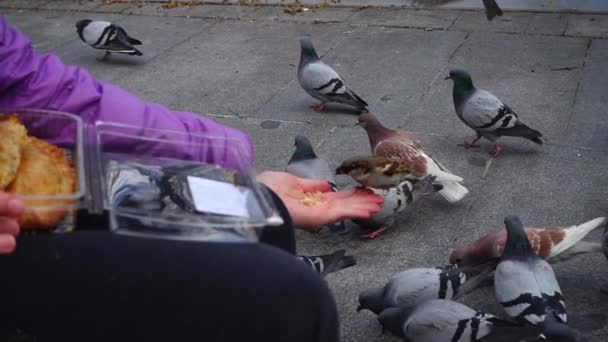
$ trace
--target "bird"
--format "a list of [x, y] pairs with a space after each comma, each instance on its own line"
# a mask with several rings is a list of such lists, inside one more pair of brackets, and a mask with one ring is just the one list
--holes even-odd
[[442, 165], [425, 150], [415, 136], [411, 133], [401, 130], [394, 130], [384, 127], [376, 117], [371, 112], [364, 112], [358, 118], [358, 125], [364, 128], [367, 132], [373, 155], [388, 158], [392, 160], [398, 160], [401, 169], [405, 169], [406, 179], [420, 179], [430, 175], [435, 176], [435, 182], [442, 185], [443, 189], [438, 193], [447, 200], [452, 203], [457, 202], [464, 198], [470, 191], [459, 183], [463, 181], [462, 177], [455, 175]]
[[386, 189], [394, 187], [410, 177], [411, 172], [409, 168], [401, 163], [397, 158], [389, 158], [382, 156], [363, 156], [361, 157], [352, 157], [342, 162], [340, 166], [336, 169], [336, 175], [348, 175], [365, 187], [381, 189]]
[[[503, 15], [502, 11], [498, 5], [495, 0], [483, 0], [483, 4], [485, 8], [485, 13], [488, 20], [491, 21], [494, 17]], [[446, 3], [457, 1], [462, 1], [460, 0], [413, 0], [413, 4], [417, 5], [430, 6], [435, 6], [442, 5]]]
[[485, 6], [486, 16], [489, 21], [491, 21], [494, 17], [498, 16], [502, 16], [503, 12], [495, 0], [483, 0], [484, 8]]
[[[513, 110], [493, 94], [485, 90], [477, 89], [473, 84], [470, 74], [463, 70], [454, 69], [450, 71], [448, 75], [445, 79], [451, 79], [453, 82], [453, 98], [456, 114], [464, 123], [476, 132], [476, 137], [464, 143], [464, 148], [478, 147], [477, 141], [483, 137], [493, 142], [495, 142], [502, 136], [507, 136], [522, 137], [532, 141], [537, 144], [542, 145], [541, 133], [525, 125], [521, 121]], [[489, 155], [495, 158], [502, 154], [502, 147], [497, 143], [495, 143], [493, 148]]]
[[356, 259], [352, 256], [345, 255], [345, 250], [338, 250], [330, 254], [325, 255], [309, 256], [305, 256], [301, 255], [297, 257], [301, 259], [301, 260], [311, 266], [313, 270], [320, 274], [323, 277], [330, 273], [336, 272], [349, 267], [356, 265]]
[[[296, 135], [294, 144], [295, 150], [287, 164], [286, 172], [301, 178], [327, 181], [330, 185], [331, 191], [336, 192], [338, 189], [334, 177], [334, 173], [326, 160], [318, 157], [315, 152], [308, 138], [302, 135]], [[330, 227], [330, 231], [341, 234], [347, 234], [349, 230], [344, 221], [340, 221]]]
[[534, 325], [541, 325], [548, 314], [554, 314], [561, 322], [566, 323], [567, 319], [566, 307], [563, 295], [552, 268], [546, 261], [535, 254], [531, 246], [520, 219], [514, 215], [508, 215], [504, 221], [508, 233], [503, 255], [498, 263], [494, 275], [494, 286], [496, 298], [508, 316], [529, 322]]
[[349, 87], [335, 70], [320, 59], [315, 50], [309, 34], [305, 34], [300, 37], [301, 49], [301, 54], [297, 74], [299, 83], [306, 92], [313, 97], [321, 101], [320, 103], [310, 107], [317, 112], [321, 112], [326, 104], [334, 102], [349, 105], [355, 108], [359, 111], [367, 110], [368, 104], [352, 90]]
[[[555, 263], [567, 260], [577, 255], [592, 252], [600, 252], [602, 248], [601, 244], [594, 242], [582, 241], [590, 232], [603, 225], [606, 221], [606, 217], [598, 217], [581, 224], [565, 227], [525, 228], [526, 233], [535, 254], [551, 263]], [[507, 233], [505, 229], [502, 229], [483, 236], [477, 240], [463, 246], [455, 248], [451, 253], [449, 259], [449, 263], [456, 263], [462, 265], [473, 265], [485, 262], [493, 258], [499, 258], [502, 256], [505, 244], [507, 240]]]
[[372, 230], [372, 232], [360, 236], [366, 239], [372, 239], [378, 236], [389, 227], [394, 224], [396, 214], [405, 210], [417, 202], [420, 198], [442, 190], [443, 186], [439, 184], [433, 184], [434, 176], [428, 176], [419, 181], [411, 180], [405, 180], [398, 185], [387, 189], [379, 189], [368, 187], [368, 189], [378, 195], [382, 196], [384, 200], [380, 207], [380, 211], [374, 214], [368, 219], [355, 219], [352, 221], [367, 230]]
[[457, 298], [473, 290], [493, 272], [497, 262], [493, 261], [482, 265], [470, 267], [464, 267], [452, 264], [433, 268], [413, 268], [402, 271], [391, 277], [386, 285], [365, 290], [360, 293], [358, 311], [366, 309], [378, 314], [385, 309], [391, 307], [411, 307], [432, 299], [452, 299]]
[[521, 339], [538, 336], [541, 329], [533, 326], [525, 327], [520, 323], [500, 318], [491, 314], [478, 311], [460, 303], [443, 299], [432, 299], [410, 307], [394, 307], [388, 308], [381, 312], [377, 318], [382, 327], [383, 332], [387, 330], [406, 341], [411, 342], [435, 342], [450, 341], [454, 342], [493, 341], [485, 337], [508, 338], [503, 341], [520, 341]]
[[77, 32], [81, 40], [96, 49], [105, 50], [105, 54], [102, 60], [107, 60], [112, 52], [140, 56], [144, 54], [133, 45], [142, 45], [142, 41], [129, 36], [123, 28], [119, 26], [106, 21], [102, 21], [87, 19], [83, 19], [76, 23]]

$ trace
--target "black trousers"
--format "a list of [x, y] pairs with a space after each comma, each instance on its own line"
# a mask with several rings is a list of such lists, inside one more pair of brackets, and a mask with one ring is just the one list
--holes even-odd
[[325, 282], [305, 264], [293, 256], [295, 245], [291, 221], [282, 227], [267, 228], [262, 236], [262, 244], [236, 244], [175, 241], [121, 236], [102, 231], [83, 231], [60, 235], [21, 236], [16, 253], [0, 258], [0, 341], [70, 342], [101, 341], [105, 342], [134, 341], [232, 341], [331, 342], [338, 341], [338, 324], [335, 302]]

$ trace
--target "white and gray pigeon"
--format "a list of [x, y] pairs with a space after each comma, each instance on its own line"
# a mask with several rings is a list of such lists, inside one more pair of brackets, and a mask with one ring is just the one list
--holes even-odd
[[349, 267], [356, 265], [356, 260], [353, 256], [345, 255], [345, 250], [339, 250], [329, 254], [325, 255], [309, 256], [298, 256], [301, 260], [311, 266], [313, 270], [320, 274], [323, 277], [330, 273], [336, 272]]
[[394, 224], [395, 219], [395, 215], [409, 208], [423, 197], [442, 190], [444, 187], [440, 184], [433, 184], [435, 176], [428, 176], [420, 180], [406, 180], [400, 183], [398, 186], [386, 189], [368, 188], [376, 194], [382, 196], [384, 200], [380, 207], [380, 211], [374, 214], [368, 219], [356, 219], [352, 221], [367, 230], [373, 231], [360, 237], [367, 239], [373, 239], [377, 237], [384, 231]]
[[[295, 150], [290, 159], [286, 168], [287, 172], [295, 176], [307, 179], [322, 180], [327, 181], [330, 185], [332, 191], [336, 192], [338, 189], [334, 177], [334, 173], [327, 161], [317, 156], [308, 138], [302, 135], [295, 136]], [[345, 234], [349, 232], [348, 228], [344, 221], [340, 221], [330, 227], [331, 231], [340, 234]]]
[[[477, 133], [477, 137], [464, 143], [465, 148], [480, 147], [475, 143], [482, 137], [494, 142], [502, 136], [507, 136], [522, 137], [532, 141], [537, 144], [542, 144], [541, 133], [525, 125], [518, 117], [516, 113], [493, 94], [485, 90], [477, 89], [473, 84], [471, 77], [468, 72], [461, 70], [451, 70], [446, 78], [453, 80], [453, 99], [456, 113], [463, 122]], [[490, 155], [497, 158], [502, 152], [502, 148], [496, 142]]]
[[300, 40], [301, 44], [301, 55], [298, 68], [298, 80], [303, 89], [311, 96], [321, 101], [318, 105], [310, 106], [317, 112], [322, 111], [326, 103], [330, 103], [334, 102], [349, 105], [360, 111], [365, 111], [368, 105], [365, 101], [352, 91], [334, 69], [322, 61], [317, 54], [312, 43], [310, 35], [306, 34], [301, 36]]
[[432, 299], [455, 299], [475, 289], [487, 278], [491, 275], [496, 265], [496, 260], [485, 264], [469, 267], [461, 267], [452, 264], [433, 268], [416, 268], [405, 270], [394, 275], [385, 286], [369, 289], [360, 293], [358, 311], [366, 309], [378, 314], [385, 309], [391, 307], [411, 307]]
[[77, 22], [76, 26], [78, 34], [81, 40], [96, 49], [105, 50], [105, 54], [102, 60], [108, 59], [112, 52], [140, 56], [144, 55], [133, 45], [142, 45], [142, 42], [137, 39], [130, 37], [123, 28], [119, 26], [106, 21], [101, 21], [86, 19]]
[[411, 342], [463, 342], [486, 341], [519, 341], [526, 338], [539, 336], [540, 328], [532, 326], [525, 327], [518, 323], [502, 319], [491, 314], [478, 311], [467, 306], [453, 301], [441, 299], [432, 299], [411, 307], [398, 307], [387, 308], [379, 314], [378, 319], [383, 331], [387, 330], [406, 341]]
[[562, 293], [553, 270], [549, 264], [534, 253], [523, 227], [522, 223], [518, 217], [512, 215], [506, 217], [504, 221], [507, 232], [507, 241], [505, 245], [504, 252], [496, 268], [494, 276], [494, 285], [496, 298], [503, 307], [508, 316], [527, 321], [532, 324], [538, 325], [543, 323], [548, 313], [553, 312], [561, 322], [567, 322], [566, 307]]

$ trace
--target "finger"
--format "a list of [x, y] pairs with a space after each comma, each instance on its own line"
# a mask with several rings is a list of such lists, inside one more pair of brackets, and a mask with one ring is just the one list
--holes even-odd
[[304, 179], [298, 179], [298, 183], [302, 188], [304, 192], [328, 192], [332, 189], [327, 181], [316, 180]]
[[19, 226], [17, 220], [12, 218], [6, 217], [0, 217], [0, 234], [8, 234], [13, 236], [17, 236], [19, 233]]
[[14, 196], [4, 192], [0, 192], [0, 216], [17, 217], [23, 212], [24, 206], [21, 200]]
[[369, 201], [374, 202], [380, 204], [384, 202], [384, 198], [381, 196], [374, 193], [370, 190], [366, 189], [350, 189], [348, 190], [343, 190], [338, 192], [326, 194], [332, 201], [343, 201], [347, 200], [364, 201]]
[[0, 235], [0, 254], [6, 254], [10, 253], [14, 251], [16, 246], [16, 241], [14, 236], [10, 235], [2, 234], [4, 235]]

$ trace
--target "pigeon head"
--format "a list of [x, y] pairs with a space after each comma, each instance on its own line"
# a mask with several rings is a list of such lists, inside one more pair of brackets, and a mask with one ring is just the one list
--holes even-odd
[[301, 60], [315, 60], [319, 59], [319, 58], [314, 48], [311, 38], [310, 34], [304, 34], [300, 37], [301, 49]]
[[446, 80], [450, 79], [454, 81], [454, 83], [463, 84], [470, 84], [472, 87], [472, 80], [470, 74], [466, 71], [458, 69], [454, 69], [450, 71], [448, 75], [445, 79]]
[[504, 250], [504, 255], [511, 254], [528, 254], [535, 255], [533, 251], [521, 221], [516, 215], [511, 215], [506, 217], [504, 221], [507, 233], [507, 239]]
[[382, 327], [382, 331], [388, 330], [389, 331], [396, 336], [404, 338], [404, 334], [403, 327], [404, 323], [413, 310], [413, 308], [402, 308], [392, 307], [384, 310], [379, 314], [377, 318]]
[[77, 27], [77, 32], [80, 34], [89, 23], [91, 23], [92, 20], [88, 19], [82, 19], [84, 20], [79, 20], [75, 25], [76, 29]]
[[359, 298], [359, 305], [357, 308], [357, 312], [366, 309], [371, 311], [377, 315], [381, 313], [384, 308], [383, 299], [384, 291], [384, 287], [379, 287], [377, 288], [368, 289], [360, 293]]
[[317, 157], [315, 153], [309, 140], [305, 136], [301, 135], [297, 135], [295, 138], [295, 143], [294, 145], [296, 149], [289, 162], [299, 161], [300, 160], [313, 159]]
[[393, 131], [383, 126], [377, 118], [376, 116], [369, 112], [365, 112], [358, 116], [358, 125], [362, 127], [366, 130], [372, 149], [373, 150], [378, 143], [383, 140], [387, 138]]
[[550, 311], [547, 315], [545, 320], [543, 324], [543, 334], [548, 341], [563, 342], [583, 342], [588, 340], [580, 333], [563, 322], [557, 317], [553, 311]]
[[449, 262], [453, 264], [457, 264], [461, 266], [472, 265], [477, 265], [488, 261], [493, 258], [498, 258], [502, 255], [498, 255], [495, 246], [496, 241], [501, 233], [504, 234], [502, 229], [501, 231], [491, 233], [484, 236], [475, 241], [469, 243], [465, 245], [453, 248], [450, 254]]

